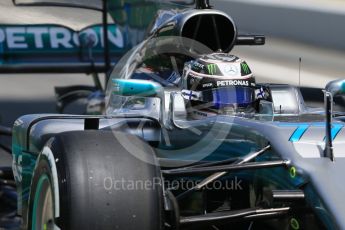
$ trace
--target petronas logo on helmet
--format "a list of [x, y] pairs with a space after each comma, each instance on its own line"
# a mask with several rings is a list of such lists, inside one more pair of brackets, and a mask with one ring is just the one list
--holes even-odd
[[245, 63], [241, 63], [241, 65], [242, 69], [245, 74], [250, 74], [250, 70], [247, 64]]
[[213, 75], [216, 74], [217, 69], [217, 65], [215, 64], [210, 64], [208, 65], [207, 66], [207, 67], [209, 74]]

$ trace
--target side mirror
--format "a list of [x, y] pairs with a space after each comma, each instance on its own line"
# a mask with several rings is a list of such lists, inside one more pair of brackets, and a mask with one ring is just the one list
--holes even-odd
[[333, 162], [334, 160], [333, 147], [332, 139], [332, 135], [331, 131], [332, 127], [332, 123], [333, 103], [333, 97], [345, 94], [345, 79], [338, 79], [340, 80], [335, 80], [328, 83], [325, 88], [324, 93], [325, 112], [326, 114], [326, 143], [324, 153], [325, 157], [329, 157]]
[[333, 97], [336, 96], [340, 95], [345, 94], [345, 79], [338, 79], [340, 80], [335, 80], [328, 83], [325, 88], [325, 92], [326, 92], [330, 93]]
[[128, 97], [133, 96], [138, 97], [159, 98], [160, 100], [161, 111], [160, 112], [160, 121], [163, 125], [164, 119], [165, 104], [164, 87], [159, 84], [155, 82], [146, 80], [128, 79], [112, 79], [113, 83], [112, 94], [122, 96], [126, 96]]
[[129, 96], [151, 97], [165, 98], [164, 97], [164, 88], [159, 84], [155, 82], [146, 80], [126, 79], [113, 79], [113, 86], [112, 93], [116, 95]]

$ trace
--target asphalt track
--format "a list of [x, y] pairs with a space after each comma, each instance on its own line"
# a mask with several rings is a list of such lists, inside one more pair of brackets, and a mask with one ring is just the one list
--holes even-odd
[[[261, 47], [236, 47], [233, 51], [233, 53], [247, 60], [253, 72], [256, 74], [258, 82], [264, 82], [285, 83], [310, 87], [316, 87], [320, 88], [324, 87], [327, 82], [334, 79], [345, 77], [345, 52], [312, 46], [307, 44], [284, 39], [280, 38], [268, 37], [266, 45]], [[0, 74], [0, 118], [3, 125], [11, 126], [16, 118], [24, 114], [39, 113], [55, 113], [54, 86], [61, 86], [81, 84], [92, 85], [91, 77], [84, 75], [68, 74], [64, 75], [44, 74]], [[14, 9], [10, 0], [0, 0], [0, 24], [11, 23], [24, 24], [48, 22], [65, 24], [75, 29], [80, 29], [89, 24], [101, 22], [101, 14], [97, 11], [60, 8], [26, 8]], [[0, 166], [5, 165], [10, 165], [11, 160], [11, 156], [0, 152]], [[299, 77], [299, 57], [302, 58], [301, 72]]]

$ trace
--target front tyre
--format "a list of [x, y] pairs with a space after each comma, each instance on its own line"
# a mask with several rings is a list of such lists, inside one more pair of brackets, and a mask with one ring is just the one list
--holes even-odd
[[52, 185], [52, 175], [50, 169], [49, 163], [46, 157], [41, 157], [40, 161], [36, 168], [36, 173], [33, 179], [32, 186], [32, 195], [31, 199], [32, 203], [31, 212], [31, 219], [29, 229], [38, 229], [36, 230], [42, 229], [46, 230], [51, 229], [53, 230], [55, 225], [54, 220], [55, 213], [54, 208], [55, 207], [54, 202], [53, 191], [54, 189]]
[[[111, 131], [75, 131], [60, 134], [49, 140], [38, 159], [34, 173], [30, 195], [28, 227], [32, 230], [59, 229], [68, 230], [82, 229], [87, 230], [100, 229], [105, 230], [110, 229], [129, 230], [133, 229], [162, 230], [163, 222], [162, 191], [161, 176], [159, 167], [145, 162], [155, 162], [155, 153], [147, 143], [134, 136], [123, 133], [116, 133], [116, 137], [122, 140], [126, 139], [130, 143], [143, 150], [145, 161], [138, 159], [124, 148]], [[146, 187], [147, 183], [151, 186]]]

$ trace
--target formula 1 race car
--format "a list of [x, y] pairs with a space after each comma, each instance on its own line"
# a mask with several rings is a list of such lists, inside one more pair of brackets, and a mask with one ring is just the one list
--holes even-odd
[[14, 124], [12, 145], [13, 161], [13, 170], [18, 192], [18, 213], [22, 218], [22, 229], [29, 229], [203, 229], [343, 229], [345, 224], [344, 186], [342, 182], [345, 166], [343, 149], [345, 138], [343, 116], [333, 112], [333, 97], [345, 94], [345, 80], [331, 81], [324, 89], [325, 108], [316, 109], [307, 107], [298, 87], [278, 84], [257, 84], [249, 63], [238, 57], [229, 54], [234, 45], [262, 45], [265, 37], [258, 35], [238, 35], [236, 26], [231, 17], [220, 11], [211, 9], [208, 1], [197, 1], [195, 9], [160, 10], [148, 31], [146, 38], [118, 61], [110, 75], [106, 92], [106, 114], [101, 116], [81, 115], [55, 115], [39, 114], [20, 117]]

